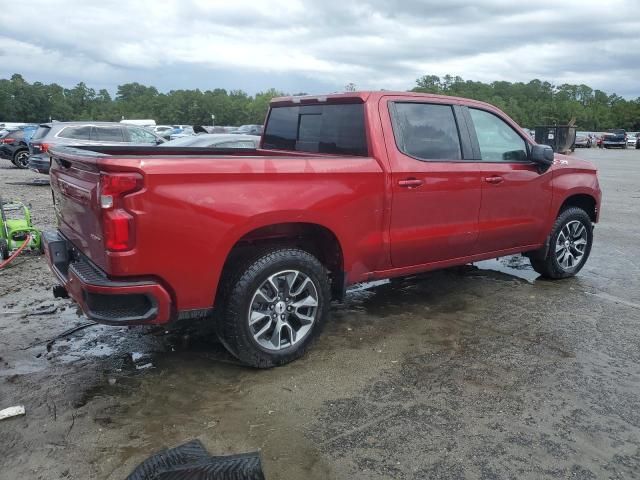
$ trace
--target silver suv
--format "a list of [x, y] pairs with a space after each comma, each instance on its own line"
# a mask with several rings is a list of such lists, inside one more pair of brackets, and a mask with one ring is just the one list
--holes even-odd
[[49, 174], [50, 162], [48, 151], [52, 146], [65, 145], [73, 146], [80, 145], [129, 145], [142, 146], [157, 145], [164, 142], [163, 138], [148, 130], [141, 127], [111, 122], [55, 122], [40, 124], [32, 138], [29, 147], [31, 155], [28, 162], [28, 167], [32, 170], [45, 174]]

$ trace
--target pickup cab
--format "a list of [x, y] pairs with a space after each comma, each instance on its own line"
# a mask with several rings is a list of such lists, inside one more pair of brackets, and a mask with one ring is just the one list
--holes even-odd
[[595, 169], [589, 162], [556, 154], [549, 147], [537, 144], [507, 115], [487, 103], [453, 97], [410, 93], [360, 92], [322, 96], [277, 98], [272, 101], [259, 148], [236, 150], [169, 147], [53, 147], [50, 176], [58, 229], [43, 236], [47, 259], [61, 285], [54, 288], [56, 295], [71, 295], [90, 319], [113, 325], [158, 324], [202, 317], [211, 318], [222, 342], [241, 362], [257, 367], [272, 367], [300, 358], [327, 320], [331, 300], [341, 300], [349, 284], [408, 275], [516, 253], [528, 255], [535, 271], [548, 278], [559, 279], [575, 275], [586, 264], [602, 200]]

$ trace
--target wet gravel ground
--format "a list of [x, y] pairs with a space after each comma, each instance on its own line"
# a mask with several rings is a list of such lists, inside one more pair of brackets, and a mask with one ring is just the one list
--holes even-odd
[[[67, 329], [86, 322], [68, 300], [53, 300], [49, 289], [54, 283], [42, 257], [23, 256], [0, 274], [0, 408], [24, 403], [26, 416], [0, 421], [0, 479], [123, 479], [141, 461], [159, 449], [198, 437], [213, 455], [260, 450], [268, 479], [619, 479], [640, 478], [640, 198], [640, 151], [593, 150], [575, 153], [598, 164], [604, 200], [601, 223], [596, 227], [593, 255], [578, 277], [559, 282], [538, 280], [525, 259], [516, 256], [353, 290], [344, 304], [333, 306], [333, 318], [314, 348], [301, 361], [275, 370], [257, 371], [235, 365], [201, 324], [197, 329], [156, 330], [144, 328], [89, 327], [52, 343], [46, 342]], [[48, 187], [10, 184], [40, 177], [0, 161], [0, 194], [30, 203], [37, 226], [50, 227], [53, 221]]]

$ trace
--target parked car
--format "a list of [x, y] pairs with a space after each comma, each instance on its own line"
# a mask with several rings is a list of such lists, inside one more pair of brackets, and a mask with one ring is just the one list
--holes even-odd
[[172, 126], [166, 125], [160, 125], [150, 128], [151, 131], [157, 135], [168, 140], [171, 134], [173, 133], [174, 129]]
[[627, 137], [627, 147], [634, 148], [635, 148], [637, 141], [637, 136], [632, 134], [628, 134]]
[[190, 125], [182, 125], [178, 124], [180, 125], [172, 125], [173, 129], [172, 135], [173, 134], [177, 134], [182, 133], [183, 130], [187, 128], [192, 128], [192, 126]]
[[627, 136], [625, 130], [621, 129], [613, 129], [606, 132], [603, 138], [602, 145], [605, 148], [620, 148], [627, 149]]
[[252, 135], [262, 135], [263, 131], [263, 125], [243, 125], [229, 133], [235, 134]]
[[577, 132], [576, 137], [574, 145], [577, 148], [591, 148], [592, 144], [592, 142], [591, 138], [588, 133], [582, 132]]
[[[495, 107], [478, 101], [417, 93], [355, 92], [316, 97], [272, 99], [260, 150], [188, 155], [181, 149], [92, 147], [92, 151], [54, 146], [51, 180], [58, 230], [43, 234], [47, 260], [63, 288], [57, 287], [56, 294], [72, 296], [90, 319], [113, 325], [159, 324], [214, 315], [214, 325], [224, 345], [243, 363], [264, 368], [283, 364], [302, 356], [329, 316], [331, 299], [343, 298], [347, 286], [360, 282], [407, 275], [521, 252], [528, 256], [535, 271], [550, 279], [568, 278], [579, 272], [589, 257], [593, 239], [593, 224], [599, 220], [601, 194], [595, 167], [589, 162], [554, 153], [549, 145], [538, 145], [511, 118]], [[167, 261], [167, 253], [180, 251], [179, 261]], [[178, 251], [173, 232], [181, 232]]]
[[194, 131], [193, 127], [189, 126], [186, 126], [180, 130], [179, 133], [172, 133], [170, 136], [170, 140], [173, 140], [184, 137], [196, 135], [195, 131]]
[[28, 161], [29, 168], [40, 173], [48, 174], [51, 162], [49, 152], [50, 148], [56, 145], [155, 145], [165, 142], [163, 138], [144, 128], [137, 126], [123, 123], [103, 122], [55, 122], [40, 124], [32, 138], [29, 148], [31, 156]]
[[161, 144], [160, 147], [189, 147], [212, 148], [245, 148], [254, 149], [258, 148], [261, 137], [259, 136], [224, 134], [199, 134], [201, 135], [189, 136], [175, 139]]
[[4, 135], [0, 136], [0, 158], [10, 160], [17, 168], [27, 168], [29, 153], [29, 148], [28, 143], [35, 130], [35, 126], [26, 125], [14, 129], [8, 130]]

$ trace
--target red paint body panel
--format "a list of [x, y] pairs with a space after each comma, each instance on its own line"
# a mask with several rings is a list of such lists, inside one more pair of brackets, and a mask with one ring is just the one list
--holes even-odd
[[[369, 157], [341, 156], [262, 150], [207, 156], [163, 155], [156, 150], [126, 152], [111, 156], [65, 149], [55, 150], [51, 178], [60, 232], [113, 280], [144, 277], [155, 278], [171, 302], [161, 324], [183, 311], [212, 308], [223, 266], [235, 243], [256, 229], [277, 224], [302, 223], [323, 226], [335, 235], [342, 251], [347, 284], [388, 276], [399, 276], [542, 247], [560, 207], [567, 197], [576, 193], [592, 195], [599, 207], [600, 193], [594, 168], [588, 163], [559, 155], [555, 165], [541, 175], [533, 164], [431, 161], [418, 161], [401, 153], [396, 147], [387, 102], [400, 99], [482, 107], [497, 114], [533, 143], [517, 125], [496, 108], [473, 100], [406, 93], [368, 92], [327, 96], [322, 102], [364, 102]], [[144, 189], [123, 197], [123, 207], [134, 219], [135, 248], [127, 252], [105, 252], [97, 185], [100, 171], [109, 172], [139, 171], [144, 177]], [[273, 100], [272, 106], [315, 103], [317, 98], [282, 98]], [[488, 183], [487, 177], [502, 177], [500, 183]], [[415, 186], [400, 186], [407, 179], [414, 181]]]
[[[551, 209], [553, 169], [540, 174], [534, 165], [518, 163], [488, 163], [481, 166], [482, 188], [482, 207], [479, 220], [479, 235], [477, 244], [474, 249], [474, 253], [479, 253], [507, 249], [528, 244], [542, 244], [550, 231], [547, 224]], [[489, 183], [486, 179], [496, 177], [501, 179], [499, 183]]]

